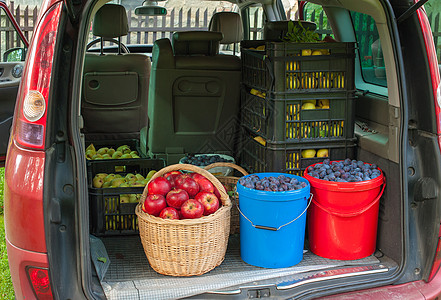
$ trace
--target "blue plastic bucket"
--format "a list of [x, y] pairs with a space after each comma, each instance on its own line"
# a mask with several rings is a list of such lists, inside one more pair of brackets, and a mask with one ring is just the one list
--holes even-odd
[[244, 187], [238, 181], [237, 190], [239, 197], [240, 225], [240, 234], [241, 256], [242, 260], [251, 265], [267, 268], [280, 268], [293, 266], [300, 262], [303, 258], [303, 252], [306, 222], [306, 211], [308, 207], [308, 200], [310, 197], [310, 186], [308, 181], [301, 177], [289, 174], [279, 173], [255, 173], [260, 179], [271, 176], [277, 177], [282, 174], [288, 177], [297, 179], [307, 183], [306, 187], [299, 190], [280, 192], [274, 192], [257, 190]]

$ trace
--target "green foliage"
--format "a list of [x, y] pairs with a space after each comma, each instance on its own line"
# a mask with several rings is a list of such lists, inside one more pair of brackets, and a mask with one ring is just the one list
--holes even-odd
[[[3, 215], [0, 215], [0, 299], [15, 299], [15, 296], [10, 273], [7, 255], [5, 239], [4, 222]], [[2, 183], [3, 181], [3, 175], [2, 177]]]
[[288, 24], [288, 30], [286, 34], [282, 39], [282, 41], [286, 42], [305, 43], [317, 42], [319, 39], [319, 35], [315, 32], [312, 30], [307, 29], [302, 25], [300, 20], [296, 26], [293, 21], [289, 21]]

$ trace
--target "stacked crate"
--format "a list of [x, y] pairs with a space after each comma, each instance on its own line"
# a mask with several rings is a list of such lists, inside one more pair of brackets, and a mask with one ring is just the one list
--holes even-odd
[[[242, 67], [241, 111], [242, 139], [240, 150], [241, 164], [248, 168], [250, 172], [284, 172], [300, 175], [308, 165], [328, 159], [336, 160], [354, 156], [354, 69], [355, 43], [292, 43], [261, 41], [244, 41], [241, 45]], [[302, 150], [311, 150], [327, 149], [328, 156], [318, 157], [302, 157]], [[323, 150], [319, 154], [327, 152]]]
[[98, 188], [94, 187], [92, 181], [95, 175], [102, 173], [111, 174], [118, 174], [124, 177], [129, 173], [136, 174], [140, 174], [145, 178], [151, 170], [160, 171], [165, 165], [165, 161], [157, 159], [137, 158], [139, 159], [97, 160], [87, 162], [88, 166], [89, 196], [90, 226], [90, 232], [96, 236], [130, 234], [138, 234], [138, 223], [135, 208], [138, 203], [140, 197], [144, 190], [144, 186], [114, 187], [102, 187]]

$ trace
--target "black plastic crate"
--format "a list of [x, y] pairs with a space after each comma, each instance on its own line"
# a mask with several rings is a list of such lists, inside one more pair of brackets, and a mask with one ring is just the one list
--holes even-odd
[[137, 194], [138, 198], [145, 191], [143, 186], [136, 187], [94, 188], [91, 182], [97, 173], [118, 174], [124, 177], [129, 173], [140, 174], [146, 177], [151, 170], [161, 170], [165, 165], [163, 160], [141, 158], [139, 159], [128, 160], [124, 162], [124, 170], [116, 173], [115, 169], [120, 167], [120, 160], [105, 160], [89, 161], [88, 175], [89, 189], [90, 227], [91, 233], [98, 236], [109, 235], [134, 234], [138, 233], [138, 225], [135, 210], [137, 203], [134, 199]]
[[343, 141], [354, 137], [354, 92], [340, 92], [306, 93], [294, 98], [287, 94], [263, 94], [255, 89], [251, 89], [243, 86], [241, 92], [241, 121], [242, 125], [257, 134], [272, 142], [284, 142], [295, 143], [325, 141]]
[[[265, 143], [262, 139], [261, 142], [254, 139], [254, 136], [244, 130], [242, 141], [242, 146], [240, 150], [240, 165], [248, 170], [249, 173], [266, 172], [279, 172], [292, 174], [302, 176], [305, 169], [310, 165], [321, 162], [327, 158], [334, 160], [338, 160], [348, 158], [355, 158], [356, 145], [354, 140], [335, 142], [308, 143], [298, 144], [291, 144], [287, 143], [281, 144]], [[315, 157], [303, 157], [301, 152], [305, 150], [316, 150]], [[321, 149], [326, 149], [329, 155], [322, 157], [317, 157], [317, 152]]]
[[[312, 43], [297, 43], [271, 42], [263, 41], [241, 41], [242, 75], [242, 82], [250, 87], [258, 89], [266, 92], [295, 94], [309, 92], [350, 91], [354, 89], [354, 72], [355, 42], [344, 42], [326, 43], [322, 42]], [[264, 46], [265, 50], [256, 50], [257, 46]]]

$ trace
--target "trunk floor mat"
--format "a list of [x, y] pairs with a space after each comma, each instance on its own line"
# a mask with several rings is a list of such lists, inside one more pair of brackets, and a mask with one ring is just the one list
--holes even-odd
[[284, 276], [291, 276], [302, 273], [330, 268], [346, 266], [375, 265], [381, 262], [374, 256], [356, 260], [332, 260], [320, 257], [306, 250], [303, 259], [299, 264], [289, 268], [269, 269], [249, 265], [240, 259], [239, 236], [231, 236], [224, 262], [213, 270], [200, 276], [184, 277], [175, 277], [158, 274], [150, 267], [142, 246], [139, 236], [101, 237], [110, 261], [110, 265], [101, 283], [107, 299], [175, 299], [199, 294], [204, 292], [217, 290], [246, 283], [274, 278], [274, 283], [282, 282]]

